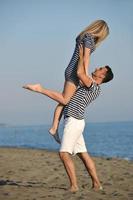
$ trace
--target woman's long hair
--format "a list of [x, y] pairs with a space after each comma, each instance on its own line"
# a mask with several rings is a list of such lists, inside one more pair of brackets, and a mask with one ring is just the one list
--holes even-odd
[[93, 36], [95, 43], [96, 48], [108, 35], [109, 33], [109, 28], [107, 24], [104, 20], [97, 20], [93, 22], [81, 32], [78, 36], [80, 36], [82, 38], [85, 33], [89, 33]]

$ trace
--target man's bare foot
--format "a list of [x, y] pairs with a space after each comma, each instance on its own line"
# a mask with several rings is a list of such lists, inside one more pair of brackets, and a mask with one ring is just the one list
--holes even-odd
[[96, 187], [96, 185], [91, 188], [95, 191], [99, 191], [103, 190], [103, 187], [101, 185], [97, 185]]
[[78, 186], [72, 186], [71, 185], [70, 192], [74, 193], [78, 191], [79, 190]]
[[39, 84], [28, 84], [22, 87], [25, 89], [27, 89], [35, 92], [39, 92], [39, 94], [42, 90], [42, 86]]

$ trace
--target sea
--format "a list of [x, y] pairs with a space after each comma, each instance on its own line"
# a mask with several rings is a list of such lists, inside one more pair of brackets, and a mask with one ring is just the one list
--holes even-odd
[[[133, 161], [133, 122], [107, 122], [105, 123], [86, 123], [86, 126], [84, 132], [84, 136], [87, 148], [91, 156], [110, 158], [120, 158]], [[51, 127], [47, 125], [38, 125], [26, 126], [28, 125], [18, 126], [0, 125], [0, 147], [9, 147], [22, 148], [39, 149], [43, 149], [53, 151], [58, 151], [60, 147], [60, 145], [54, 141], [53, 137], [48, 133], [48, 129]], [[62, 137], [63, 131], [63, 122], [60, 126], [59, 131], [60, 137]]]

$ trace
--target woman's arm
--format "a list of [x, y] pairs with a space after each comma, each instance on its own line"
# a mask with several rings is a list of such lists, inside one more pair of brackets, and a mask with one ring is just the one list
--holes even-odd
[[[87, 65], [89, 61], [89, 58], [88, 60], [84, 58], [88, 55], [86, 54], [85, 53], [84, 55], [83, 48], [81, 45], [79, 48], [79, 59], [77, 71], [77, 75], [80, 80], [81, 80], [84, 85], [88, 87], [91, 86], [92, 82], [92, 79], [88, 76], [90, 75], [86, 75], [89, 73], [86, 73], [86, 69], [88, 71], [87, 68], [88, 70], [88, 66]], [[86, 50], [86, 52], [87, 54], [87, 51], [90, 49]], [[85, 68], [85, 64], [86, 62], [86, 66]]]

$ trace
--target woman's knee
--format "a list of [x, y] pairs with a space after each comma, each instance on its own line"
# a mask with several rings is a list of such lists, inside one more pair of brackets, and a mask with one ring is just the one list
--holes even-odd
[[62, 103], [64, 106], [67, 105], [70, 100], [70, 98], [65, 98], [65, 96]]
[[75, 94], [76, 90], [73, 91], [72, 90], [69, 94], [69, 95], [64, 94], [66, 93], [61, 94], [63, 95], [64, 103], [63, 101], [64, 105], [67, 105], [70, 100], [73, 96]]

